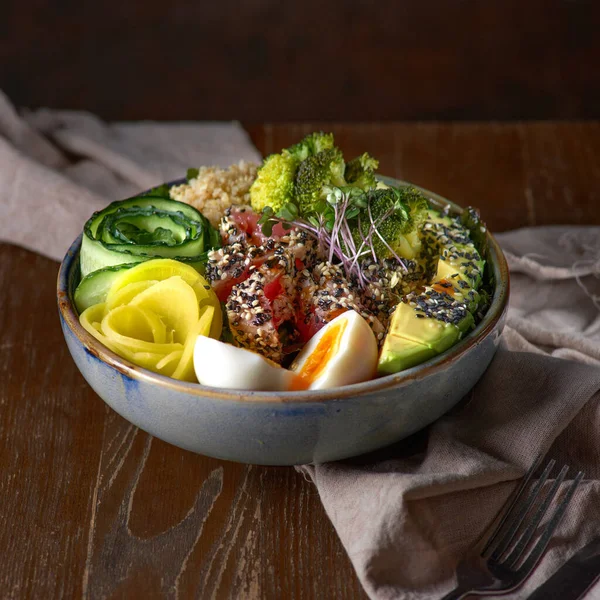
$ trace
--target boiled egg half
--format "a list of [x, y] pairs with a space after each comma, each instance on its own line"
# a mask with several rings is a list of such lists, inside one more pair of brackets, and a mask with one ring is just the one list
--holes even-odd
[[290, 389], [295, 378], [295, 374], [257, 353], [201, 335], [196, 340], [194, 350], [194, 368], [199, 383], [212, 387], [246, 390], [279, 391]]
[[371, 379], [375, 375], [378, 359], [378, 344], [373, 332], [365, 319], [355, 311], [350, 310], [343, 313], [331, 321], [309, 340], [292, 364], [291, 369], [298, 377], [291, 382], [295, 389], [324, 389], [357, 383]]
[[257, 353], [204, 336], [198, 336], [194, 349], [194, 367], [198, 382], [206, 386], [253, 391], [281, 391], [325, 389], [369, 380], [375, 375], [378, 358], [378, 346], [375, 336], [365, 319], [354, 311], [347, 311], [336, 317], [311, 338], [294, 361], [290, 370], [286, 369]]

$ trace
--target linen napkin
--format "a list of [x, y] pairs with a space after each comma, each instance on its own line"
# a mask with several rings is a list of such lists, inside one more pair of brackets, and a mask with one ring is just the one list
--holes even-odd
[[100, 209], [113, 200], [122, 199], [162, 183], [184, 176], [187, 168], [203, 165], [228, 166], [241, 160], [260, 162], [260, 155], [239, 123], [178, 123], [170, 124], [150, 122], [106, 124], [92, 114], [79, 111], [60, 111], [44, 109], [19, 114], [0, 90], [0, 240], [14, 243], [60, 261], [73, 240], [80, 234], [84, 224], [94, 211]]
[[[304, 466], [300, 469], [312, 480], [369, 596], [375, 599], [427, 599], [440, 597], [453, 586], [453, 573], [460, 556], [486, 528], [537, 454], [544, 453], [586, 471], [586, 477], [534, 577], [510, 598], [524, 598], [600, 529], [600, 254], [600, 227], [548, 227], [520, 230], [498, 236], [511, 266], [512, 288], [508, 322], [498, 354], [480, 382], [460, 406], [426, 430], [383, 451], [337, 463]], [[0, 91], [0, 240], [17, 243], [59, 261], [93, 210], [164, 181], [180, 177], [187, 167], [208, 164], [227, 166], [242, 159], [258, 161], [260, 157], [237, 123], [106, 123], [84, 112], [40, 110], [18, 114]], [[589, 594], [600, 598], [600, 586]]]

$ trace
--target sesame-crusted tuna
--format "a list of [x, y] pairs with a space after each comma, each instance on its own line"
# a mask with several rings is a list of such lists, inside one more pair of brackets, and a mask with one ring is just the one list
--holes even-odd
[[324, 261], [319, 263], [311, 270], [306, 269], [299, 274], [296, 283], [298, 314], [298, 327], [303, 338], [309, 339], [324, 325], [346, 310], [355, 310], [368, 322], [380, 342], [383, 338], [385, 333], [385, 327], [381, 322], [363, 303], [361, 297], [361, 291], [356, 284], [347, 280], [341, 266]]
[[[277, 327], [282, 321], [293, 317], [293, 308], [290, 301], [285, 294], [278, 294], [274, 297], [268, 298], [269, 288], [279, 284], [283, 273], [283, 269], [270, 268], [263, 264], [260, 268], [250, 267], [250, 274], [247, 279], [233, 286], [226, 304], [227, 315], [231, 332], [237, 345], [257, 352], [276, 362], [281, 362], [283, 355], [283, 346], [278, 333]], [[274, 302], [277, 297], [278, 303]]]
[[[264, 262], [270, 267], [282, 267], [286, 273], [293, 274], [293, 269], [306, 266], [312, 267], [317, 262], [317, 249], [315, 241], [303, 231], [298, 231], [293, 229], [276, 239], [267, 237], [262, 245], [251, 244], [251, 238], [238, 240], [219, 249], [209, 252], [206, 270], [206, 276], [220, 300], [225, 301], [231, 292], [232, 287], [248, 278], [250, 274], [250, 267], [260, 267]], [[225, 240], [224, 230], [220, 231]], [[232, 213], [223, 218], [231, 218]]]
[[[354, 278], [347, 278], [344, 266], [327, 262], [316, 239], [308, 231], [294, 227], [285, 231], [280, 224], [270, 239], [264, 236], [258, 225], [258, 214], [241, 209], [227, 212], [220, 225], [220, 232], [225, 246], [209, 253], [206, 276], [221, 301], [226, 301], [226, 311], [234, 341], [238, 345], [255, 351], [278, 363], [305, 343], [322, 327], [346, 310], [354, 310], [366, 319], [381, 345], [385, 336], [391, 316], [400, 301], [412, 306], [419, 318], [431, 317], [445, 323], [467, 328], [470, 312], [477, 308], [478, 296], [469, 283], [475, 287], [483, 265], [466, 230], [457, 219], [432, 211], [421, 232], [422, 242], [418, 256], [413, 259], [404, 259], [402, 264], [393, 259], [377, 260], [373, 257], [360, 257], [361, 284]], [[441, 275], [440, 266], [445, 262], [449, 263]], [[436, 272], [439, 280], [432, 284]]]
[[[297, 342], [295, 295], [296, 278], [306, 265], [313, 266], [317, 257], [316, 243], [303, 231], [291, 230], [277, 239], [269, 239], [261, 246], [237, 242], [210, 253], [206, 274], [219, 298], [226, 301], [226, 308], [232, 334], [237, 345], [256, 351], [279, 363], [289, 349]], [[289, 323], [284, 340], [280, 334], [280, 327]]]
[[221, 301], [226, 300], [233, 286], [245, 280], [250, 274], [250, 267], [258, 267], [265, 261], [268, 251], [264, 246], [248, 245], [240, 242], [236, 242], [230, 245], [209, 252], [206, 270], [206, 278], [211, 284], [215, 292]]

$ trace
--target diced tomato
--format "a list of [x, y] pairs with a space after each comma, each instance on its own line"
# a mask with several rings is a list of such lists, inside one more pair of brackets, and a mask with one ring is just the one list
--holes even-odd
[[303, 344], [309, 341], [325, 324], [320, 321], [316, 315], [312, 311], [308, 317], [304, 311], [299, 311], [297, 314], [296, 323], [296, 327], [299, 333], [300, 340]]
[[298, 258], [296, 258], [295, 261], [295, 266], [297, 271], [299, 272], [303, 270], [304, 270], [304, 264], [302, 260]]
[[212, 284], [212, 288], [218, 298], [220, 302], [226, 302], [234, 286], [240, 283], [248, 278], [250, 273], [247, 267], [239, 278], [232, 278], [221, 281], [221, 280], [214, 281]]
[[[242, 211], [240, 210], [232, 209], [230, 217], [236, 222], [239, 229], [248, 235], [250, 243], [257, 246], [264, 245], [269, 238], [262, 233], [261, 228], [258, 224], [260, 217], [257, 213], [247, 209]], [[278, 239], [287, 233], [281, 224], [277, 223], [273, 228], [271, 238]]]
[[266, 298], [270, 301], [272, 301], [283, 292], [283, 288], [281, 284], [281, 277], [279, 276], [272, 281], [268, 283], [264, 286], [264, 293]]
[[291, 315], [289, 298], [287, 298], [286, 292], [282, 284], [281, 275], [277, 275], [273, 280], [265, 284], [264, 289], [264, 297], [270, 305], [273, 317], [273, 325], [277, 328], [283, 323], [289, 321]]

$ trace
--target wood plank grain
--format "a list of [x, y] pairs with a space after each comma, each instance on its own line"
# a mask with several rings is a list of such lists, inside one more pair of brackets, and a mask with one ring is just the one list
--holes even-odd
[[80, 596], [89, 525], [93, 512], [93, 489], [102, 448], [102, 425], [107, 411], [74, 367], [61, 333], [57, 314], [55, 288], [57, 265], [49, 260], [17, 248], [0, 244], [0, 444], [0, 552], [2, 556], [0, 571], [0, 596], [7, 598], [67, 598]]
[[[144, 434], [112, 412], [105, 421], [102, 458], [93, 530], [84, 583], [84, 597], [203, 598], [359, 598], [364, 596], [312, 486], [291, 469], [278, 469], [235, 464], [187, 453]], [[335, 561], [334, 569], [323, 568], [324, 556]]]
[[[18, 248], [0, 243], [0, 553], [0, 596], [8, 598], [136, 598], [349, 599], [366, 598], [350, 563], [320, 503], [315, 488], [292, 469], [240, 465], [187, 453], [141, 432], [105, 406], [86, 384], [68, 355], [58, 323], [55, 300], [56, 263]], [[347, 156], [367, 150], [380, 159], [382, 172], [411, 180], [460, 202], [479, 206], [492, 229], [499, 230], [531, 224], [561, 223], [600, 224], [598, 205], [600, 132], [599, 123], [471, 124], [307, 124], [250, 126], [251, 136], [263, 154], [281, 149], [315, 128], [331, 129]]]

